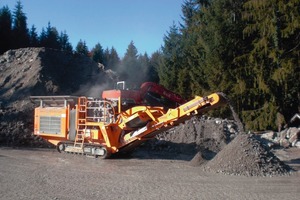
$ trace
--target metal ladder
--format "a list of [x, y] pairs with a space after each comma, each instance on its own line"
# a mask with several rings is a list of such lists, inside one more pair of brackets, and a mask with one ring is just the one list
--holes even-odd
[[77, 122], [77, 133], [75, 138], [74, 147], [74, 148], [78, 148], [79, 150], [83, 150], [85, 133], [86, 129], [86, 121], [87, 113], [86, 107], [87, 101], [86, 97], [79, 97], [78, 101], [78, 105]]

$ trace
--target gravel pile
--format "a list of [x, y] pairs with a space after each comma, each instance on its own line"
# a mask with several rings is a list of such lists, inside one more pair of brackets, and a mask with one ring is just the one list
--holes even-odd
[[[143, 144], [143, 149], [149, 151], [149, 153], [155, 152], [159, 152], [161, 158], [166, 159], [178, 159], [190, 161], [199, 152], [201, 155], [201, 159], [206, 160], [210, 160], [221, 150], [238, 134], [239, 130], [234, 120], [223, 119], [207, 117], [203, 115], [204, 116], [194, 116], [189, 120], [173, 128], [158, 135], [155, 140], [148, 141], [144, 146]], [[200, 165], [196, 161], [195, 165]]]
[[[218, 152], [232, 140], [238, 133], [238, 128], [235, 121], [226, 119], [212, 118], [208, 117], [204, 116], [196, 116], [192, 118], [184, 123], [165, 132], [157, 136], [158, 139], [169, 142], [171, 144], [190, 144], [190, 146], [194, 146], [197, 151], [201, 150], [202, 152], [205, 150], [209, 151], [214, 154]], [[181, 153], [189, 153], [188, 149], [182, 149]]]
[[282, 162], [265, 146], [263, 144], [255, 135], [251, 134], [240, 134], [230, 143], [226, 146], [211, 160], [206, 164], [204, 168], [209, 171], [233, 175], [258, 176], [264, 176], [283, 175], [289, 173], [290, 168]]
[[300, 148], [300, 127], [290, 127], [286, 129], [285, 129], [280, 132], [268, 131], [262, 134], [260, 134], [260, 137], [266, 142], [268, 146], [273, 147], [280, 146], [285, 148], [294, 147]]

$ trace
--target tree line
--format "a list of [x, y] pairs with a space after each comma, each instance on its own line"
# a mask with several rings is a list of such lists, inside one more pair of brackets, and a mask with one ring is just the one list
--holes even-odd
[[0, 46], [0, 54], [1, 54], [10, 49], [14, 49], [28, 47], [45, 47], [58, 49], [68, 51], [72, 51], [73, 48], [69, 41], [68, 35], [65, 31], [59, 33], [55, 27], [51, 26], [49, 21], [47, 28], [43, 28], [39, 36], [36, 29], [34, 25], [28, 30], [27, 23], [27, 19], [26, 15], [23, 11], [23, 7], [20, 1], [18, 1], [13, 12], [11, 12], [8, 6], [3, 6], [0, 10], [0, 39], [1, 37]]
[[[300, 33], [300, 0], [186, 0], [182, 6], [182, 15], [183, 23], [179, 25], [173, 24], [164, 39], [164, 45], [162, 49], [162, 61], [158, 69], [159, 81], [167, 87], [178, 92], [184, 96], [204, 95], [217, 91], [221, 91], [228, 95], [248, 129], [256, 130], [277, 129], [276, 125], [283, 123], [283, 116], [286, 122], [296, 113], [300, 111]], [[226, 115], [228, 111], [224, 110], [220, 114]]]

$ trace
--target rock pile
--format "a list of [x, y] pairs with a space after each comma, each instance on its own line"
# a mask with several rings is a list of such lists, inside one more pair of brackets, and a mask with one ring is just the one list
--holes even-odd
[[269, 131], [264, 133], [260, 135], [261, 138], [265, 140], [269, 147], [277, 146], [281, 146], [285, 148], [292, 147], [296, 147], [300, 148], [300, 128], [292, 127], [291, 127], [279, 132]]
[[238, 134], [239, 130], [237, 124], [232, 120], [215, 118], [211, 118], [204, 116], [196, 116], [192, 118], [184, 123], [165, 132], [158, 135], [156, 141], [152, 142], [152, 149], [156, 150], [173, 152], [177, 154], [185, 154], [194, 155], [198, 152], [201, 151], [202, 156], [206, 159], [211, 159]]
[[255, 135], [251, 134], [240, 134], [211, 160], [205, 165], [205, 169], [213, 172], [229, 174], [234, 175], [257, 176], [264, 176], [283, 175], [289, 173], [290, 168], [278, 159]]

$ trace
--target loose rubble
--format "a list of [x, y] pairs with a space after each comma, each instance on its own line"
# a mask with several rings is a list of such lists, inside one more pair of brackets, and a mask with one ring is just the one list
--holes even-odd
[[269, 131], [262, 134], [260, 134], [260, 136], [269, 147], [273, 147], [280, 146], [285, 148], [292, 147], [296, 147], [300, 148], [300, 128], [292, 127], [285, 129], [280, 132]]
[[259, 140], [256, 135], [250, 134], [240, 134], [229, 144], [221, 151], [210, 161], [206, 164], [204, 168], [209, 171], [233, 175], [258, 176], [265, 176], [284, 175], [290, 173], [290, 168], [282, 162], [265, 146]]
[[[235, 121], [226, 119], [212, 118], [208, 117], [204, 116], [196, 116], [192, 118], [184, 123], [165, 132], [157, 136], [158, 141], [153, 144], [154, 148], [160, 150], [164, 149], [163, 147], [169, 151], [171, 151], [183, 154], [189, 154], [193, 155], [199, 151], [201, 151], [203, 156], [207, 159], [211, 159], [213, 157], [237, 135], [239, 131]], [[177, 145], [179, 144], [185, 144], [183, 145]]]

